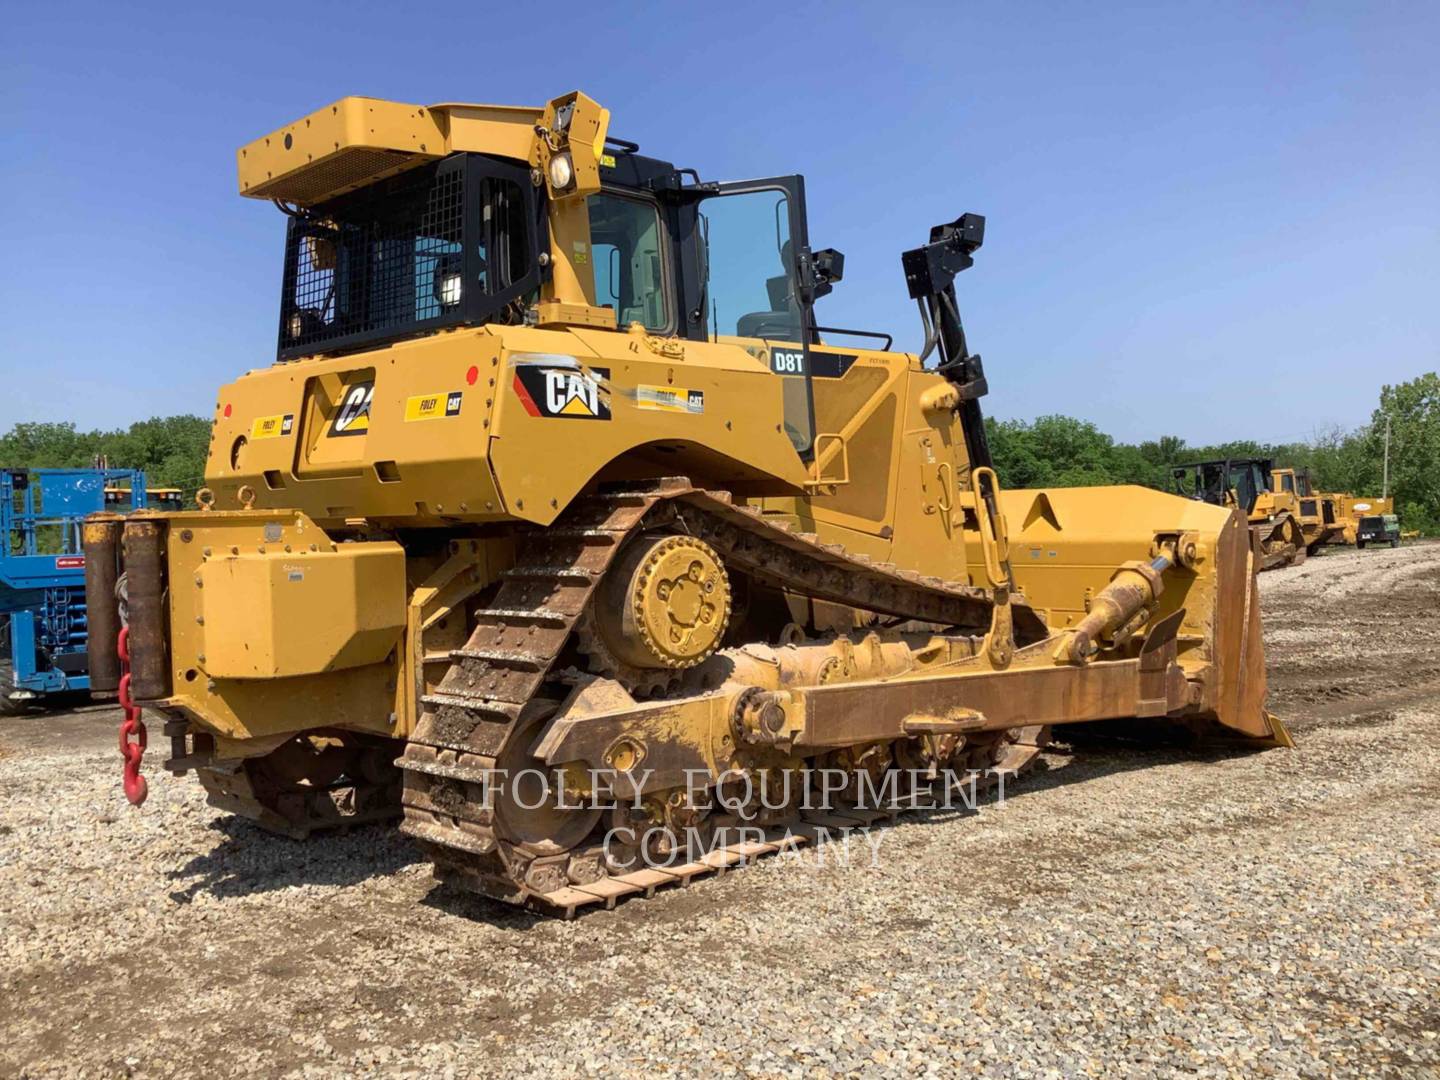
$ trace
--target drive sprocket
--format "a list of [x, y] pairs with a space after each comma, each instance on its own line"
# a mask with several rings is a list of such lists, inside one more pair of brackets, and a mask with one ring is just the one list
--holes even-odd
[[616, 567], [593, 597], [580, 630], [579, 646], [588, 657], [591, 671], [617, 678], [633, 691], [652, 692], [669, 688], [678, 673], [704, 662], [721, 644], [732, 613], [732, 591], [722, 557], [705, 541], [681, 533], [636, 537], [621, 554]]

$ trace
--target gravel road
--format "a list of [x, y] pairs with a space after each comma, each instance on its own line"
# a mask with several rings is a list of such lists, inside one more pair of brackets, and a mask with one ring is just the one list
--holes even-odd
[[278, 840], [206, 807], [197, 783], [150, 768], [151, 800], [137, 813], [123, 802], [110, 710], [0, 722], [0, 1076], [353, 1076], [909, 1073], [1025, 1076], [1440, 1075], [1440, 544], [1395, 550], [1333, 552], [1262, 576], [1273, 710], [1287, 718], [1298, 747], [1264, 752], [1060, 743], [1003, 804], [906, 821], [880, 832], [876, 865], [865, 849], [806, 853], [568, 922], [543, 920], [439, 889], [402, 837], [379, 827], [304, 843]]

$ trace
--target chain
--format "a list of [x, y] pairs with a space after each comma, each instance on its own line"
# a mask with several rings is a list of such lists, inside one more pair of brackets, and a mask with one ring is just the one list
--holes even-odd
[[126, 797], [131, 804], [139, 806], [147, 799], [148, 784], [140, 772], [140, 766], [147, 743], [147, 732], [141, 717], [141, 709], [133, 703], [130, 686], [131, 680], [128, 645], [129, 627], [125, 626], [119, 631], [118, 646], [121, 674], [118, 690], [118, 698], [125, 715], [119, 729], [119, 749], [124, 760], [123, 771], [123, 786]]

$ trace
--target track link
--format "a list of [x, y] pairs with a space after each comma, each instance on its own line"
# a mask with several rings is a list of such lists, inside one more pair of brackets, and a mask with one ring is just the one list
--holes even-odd
[[[434, 862], [437, 876], [499, 899], [571, 911], [583, 901], [555, 897], [564, 889], [599, 888], [607, 900], [666, 883], [644, 870], [643, 879], [612, 886], [594, 851], [549, 851], [544, 845], [511, 843], [497, 827], [489, 795], [497, 758], [521, 750], [514, 740], [535, 737], [527, 708], [559, 701], [569, 689], [563, 674], [554, 670], [563, 650], [580, 627], [593, 594], [627, 538], [644, 529], [665, 528], [696, 535], [718, 550], [728, 564], [770, 586], [890, 616], [983, 633], [990, 623], [990, 595], [967, 584], [926, 577], [860, 556], [732, 503], [727, 493], [707, 492], [678, 479], [642, 489], [580, 498], [550, 527], [526, 534], [492, 604], [478, 613], [476, 627], [464, 646], [452, 652], [452, 665], [435, 691], [423, 697], [421, 717], [397, 764], [404, 773], [402, 831], [416, 839]], [[1044, 624], [1021, 599], [1014, 600], [1016, 635], [1021, 642], [1045, 636]]]
[[[264, 757], [234, 762], [222, 767], [202, 765], [195, 768], [211, 806], [253, 821], [266, 830], [303, 840], [313, 832], [392, 820], [401, 814], [398, 803], [400, 774], [391, 761], [393, 742], [379, 739], [336, 749], [345, 759], [341, 765], [323, 763], [323, 753], [314, 759], [315, 769], [305, 767], [313, 762], [294, 761], [285, 769], [276, 755], [295, 752], [291, 745]], [[296, 743], [309, 738], [299, 736]]]
[[[650, 898], [657, 890], [671, 886], [687, 887], [695, 880], [713, 875], [717, 878], [758, 859], [809, 846], [817, 846], [843, 838], [849, 832], [892, 824], [908, 814], [921, 814], [944, 805], [940, 781], [880, 807], [844, 806], [818, 811], [803, 811], [778, 821], [769, 822], [763, 830], [745, 828], [745, 822], [732, 822], [722, 825], [744, 837], [730, 843], [717, 844], [697, 860], [668, 865], [649, 866], [628, 873], [611, 875], [592, 882], [572, 884], [530, 897], [531, 906], [565, 919], [573, 918], [580, 909], [598, 904], [612, 910], [620, 900], [640, 896]], [[1021, 775], [1031, 770], [1048, 736], [1047, 729], [1029, 729], [1016, 741], [1001, 740], [1004, 748], [985, 774], [976, 777], [974, 792], [977, 796], [995, 787], [997, 772]]]

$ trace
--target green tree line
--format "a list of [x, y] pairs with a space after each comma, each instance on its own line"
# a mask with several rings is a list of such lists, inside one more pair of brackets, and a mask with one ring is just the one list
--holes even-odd
[[[987, 434], [1001, 481], [1007, 487], [1088, 486], [1133, 483], [1171, 491], [1171, 467], [1191, 460], [1225, 457], [1272, 457], [1281, 466], [1310, 467], [1321, 490], [1376, 496], [1381, 490], [1386, 419], [1390, 424], [1390, 486], [1405, 527], [1440, 532], [1440, 374], [1428, 373], [1408, 382], [1384, 387], [1370, 423], [1354, 431], [1331, 430], [1307, 442], [1240, 441], [1195, 446], [1174, 435], [1134, 444], [1118, 442], [1089, 422], [1061, 415], [1043, 416], [1033, 421], [987, 419]], [[179, 486], [189, 495], [201, 485], [211, 423], [197, 416], [173, 416], [137, 422], [125, 430], [81, 432], [71, 423], [20, 423], [0, 438], [0, 467], [85, 467], [103, 455], [112, 467], [145, 469], [151, 486]]]
[[150, 487], [181, 487], [188, 497], [202, 485], [211, 427], [210, 421], [196, 416], [180, 415], [148, 419], [132, 424], [128, 429], [107, 431], [79, 431], [74, 423], [18, 423], [0, 438], [0, 467], [53, 468], [90, 468], [102, 457], [110, 468], [144, 469]]
[[1375, 496], [1381, 495], [1386, 421], [1390, 427], [1389, 489], [1405, 528], [1440, 532], [1440, 375], [1432, 372], [1396, 386], [1384, 386], [1369, 424], [1350, 432], [1337, 429], [1319, 433], [1310, 441], [1278, 443], [1261, 440], [1245, 440], [1195, 446], [1174, 435], [1134, 444], [1118, 442], [1089, 422], [1061, 415], [1043, 416], [1033, 421], [987, 419], [987, 436], [1002, 485], [1019, 488], [1136, 484], [1172, 491], [1171, 469], [1178, 464], [1204, 459], [1257, 457], [1274, 459], [1277, 466], [1309, 467], [1319, 490]]

